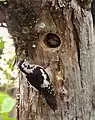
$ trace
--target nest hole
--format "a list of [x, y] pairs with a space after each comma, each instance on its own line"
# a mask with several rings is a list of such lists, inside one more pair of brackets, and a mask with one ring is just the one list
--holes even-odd
[[56, 48], [60, 46], [61, 45], [61, 41], [59, 36], [53, 33], [50, 33], [46, 34], [46, 35], [43, 41], [45, 45], [49, 48]]

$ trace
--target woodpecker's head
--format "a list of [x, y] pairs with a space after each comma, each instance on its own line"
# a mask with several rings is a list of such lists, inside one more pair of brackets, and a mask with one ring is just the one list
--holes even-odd
[[24, 60], [21, 60], [18, 64], [19, 69], [24, 73], [27, 75], [31, 73], [32, 73], [32, 69], [33, 69], [35, 65], [33, 64], [29, 64], [28, 61]]

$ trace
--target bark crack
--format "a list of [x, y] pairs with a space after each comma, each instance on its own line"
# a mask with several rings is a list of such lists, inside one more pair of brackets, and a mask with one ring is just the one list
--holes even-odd
[[78, 61], [79, 67], [81, 72], [81, 70], [80, 57], [80, 47], [79, 43], [80, 45], [80, 40], [78, 35], [76, 27], [73, 21], [74, 21], [74, 12], [72, 10], [71, 19], [72, 23], [74, 30], [73, 28], [74, 32], [74, 38], [76, 45], [77, 49]]

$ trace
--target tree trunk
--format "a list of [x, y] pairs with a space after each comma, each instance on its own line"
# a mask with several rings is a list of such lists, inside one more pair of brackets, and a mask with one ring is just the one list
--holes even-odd
[[[95, 114], [95, 82], [93, 79], [93, 71], [92, 40], [92, 18], [90, 8], [91, 1], [89, 0], [30, 0], [9, 0], [9, 6], [7, 10], [7, 24], [9, 32], [13, 37], [16, 50], [17, 60], [18, 61], [27, 57], [28, 57], [29, 62], [43, 66], [51, 75], [52, 82], [55, 90], [58, 107], [55, 112], [49, 107], [43, 97], [28, 84], [26, 78], [21, 75], [20, 78], [20, 103], [17, 119], [20, 120], [94, 120]], [[59, 90], [63, 88], [64, 90], [64, 94]]]

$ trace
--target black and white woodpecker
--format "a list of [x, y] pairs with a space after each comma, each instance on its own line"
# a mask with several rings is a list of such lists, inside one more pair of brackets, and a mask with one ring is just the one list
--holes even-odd
[[28, 62], [24, 60], [23, 60], [19, 62], [18, 66], [21, 71], [25, 74], [27, 79], [31, 85], [37, 89], [41, 94], [42, 92], [42, 94], [45, 99], [47, 103], [51, 108], [54, 112], [57, 108], [57, 103], [55, 95], [53, 88], [53, 86], [51, 82], [48, 74], [45, 69], [41, 66], [33, 64], [26, 63]]

